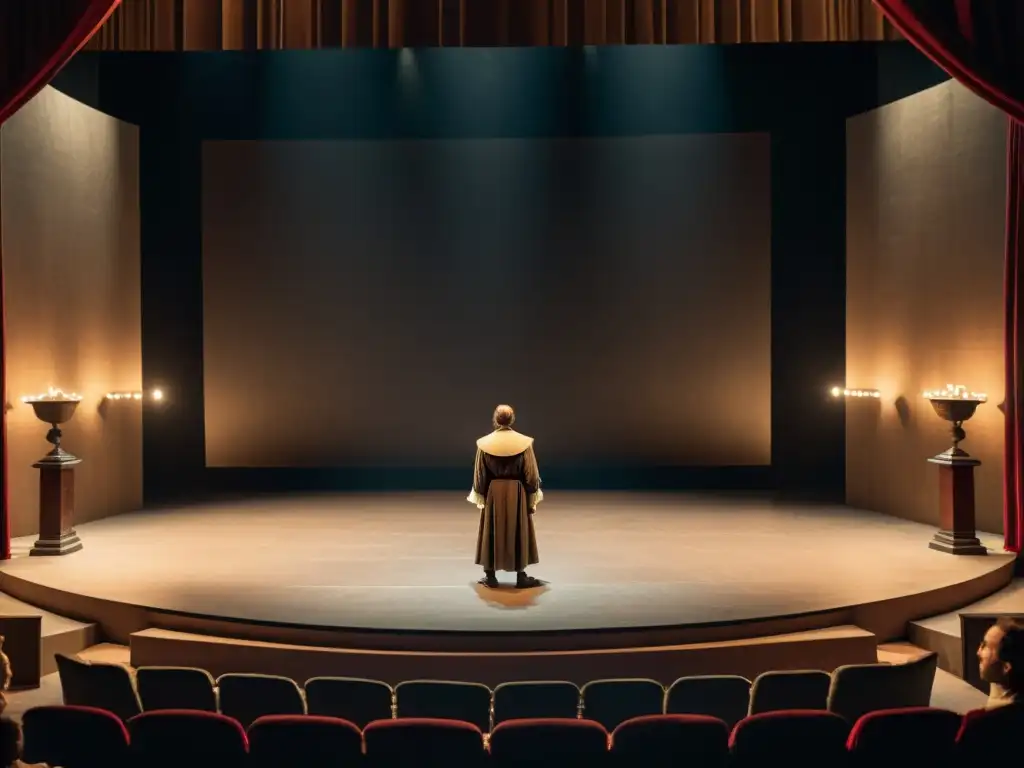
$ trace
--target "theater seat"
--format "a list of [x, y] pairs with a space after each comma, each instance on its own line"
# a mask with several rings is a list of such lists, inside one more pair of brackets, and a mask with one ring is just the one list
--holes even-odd
[[565, 681], [524, 681], [499, 684], [493, 691], [493, 725], [509, 720], [533, 718], [575, 718], [579, 715], [580, 689], [573, 683]]
[[345, 719], [361, 728], [372, 721], [392, 718], [394, 690], [384, 682], [359, 678], [337, 677], [315, 677], [306, 681], [304, 688], [308, 713], [312, 715], [320, 715]]
[[634, 718], [621, 723], [611, 734], [611, 763], [618, 768], [631, 768], [636, 765], [645, 768], [676, 768], [681, 765], [690, 768], [725, 768], [729, 758], [729, 729], [725, 722], [717, 718], [701, 715], [656, 714]]
[[848, 764], [847, 740], [851, 728], [843, 718], [830, 712], [815, 710], [789, 710], [764, 713], [750, 716], [740, 721], [733, 730], [730, 738], [731, 766], [735, 768], [750, 768], [767, 765], [766, 761], [788, 768], [842, 768]]
[[795, 670], [791, 671], [772, 671], [763, 673], [754, 680], [751, 689], [748, 714], [756, 714], [773, 711], [801, 709], [801, 710], [826, 709], [831, 677], [828, 673], [818, 670]]
[[289, 678], [269, 675], [228, 673], [220, 676], [217, 680], [220, 713], [236, 719], [245, 729], [260, 716], [275, 714], [288, 714], [297, 715], [306, 713], [305, 700], [302, 691], [294, 681]]
[[55, 653], [54, 656], [61, 688], [62, 701], [65, 705], [82, 706], [88, 706], [90, 685], [88, 675], [90, 665], [88, 661], [61, 653]]
[[62, 688], [64, 704], [93, 707], [111, 712], [125, 721], [143, 711], [131, 670], [120, 664], [87, 661], [57, 653], [55, 657]]
[[64, 706], [42, 706], [27, 710], [22, 717], [24, 740], [24, 762], [29, 763], [42, 763], [63, 768], [128, 768], [129, 735], [126, 726], [119, 717], [107, 711], [83, 706], [68, 705]]
[[281, 768], [285, 766], [301, 766], [305, 768], [334, 768], [352, 765], [362, 759], [362, 733], [353, 723], [338, 718], [303, 715], [271, 715], [259, 718], [248, 728], [249, 750], [248, 768]]
[[962, 720], [961, 716], [951, 711], [926, 707], [874, 711], [863, 716], [854, 724], [848, 739], [847, 746], [855, 765], [873, 768], [901, 768], [913, 764], [937, 768], [951, 768], [951, 759]]
[[509, 720], [496, 726], [490, 736], [490, 748], [491, 762], [499, 768], [530, 766], [537, 768], [560, 768], [579, 765], [600, 766], [608, 759], [608, 732], [598, 723], [586, 719], [542, 719]]
[[929, 706], [937, 665], [937, 653], [929, 653], [916, 660], [900, 664], [866, 664], [844, 665], [833, 671], [828, 698], [828, 709], [854, 723], [863, 715], [873, 711], [910, 707], [925, 707]]
[[435, 680], [413, 680], [399, 683], [395, 689], [396, 714], [398, 718], [411, 718], [446, 719], [473, 723], [483, 732], [489, 731], [490, 725], [491, 691], [487, 686], [478, 683]]
[[1021, 735], [1024, 731], [1024, 705], [1010, 705], [987, 710], [973, 710], [964, 715], [956, 740], [955, 757], [957, 766], [994, 766], [1006, 761], [1006, 755], [1019, 754]]
[[213, 712], [218, 712], [215, 680], [206, 670], [187, 667], [144, 666], [136, 669], [136, 682], [143, 709], [145, 711], [169, 709], [186, 709]]
[[366, 762], [375, 768], [391, 768], [395, 766], [414, 768], [479, 768], [486, 763], [483, 734], [479, 728], [470, 723], [451, 720], [422, 718], [408, 718], [393, 720], [382, 720], [368, 724], [363, 732]]
[[743, 677], [732, 675], [708, 675], [706, 676], [690, 676], [677, 679], [670, 687], [665, 695], [664, 713], [669, 714], [700, 714], [720, 718], [731, 728], [747, 715], [749, 707], [751, 682]]
[[134, 765], [152, 768], [244, 768], [247, 761], [248, 744], [245, 731], [236, 720], [221, 714], [181, 710], [165, 710], [140, 714], [127, 722], [130, 738], [130, 754]]
[[661, 683], [650, 679], [631, 678], [627, 679], [606, 679], [591, 681], [582, 687], [582, 717], [599, 722], [609, 731], [631, 718], [663, 713], [665, 690]]

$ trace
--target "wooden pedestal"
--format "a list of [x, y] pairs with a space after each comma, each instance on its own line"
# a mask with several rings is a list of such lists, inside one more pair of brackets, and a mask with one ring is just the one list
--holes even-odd
[[39, 517], [39, 538], [29, 553], [33, 556], [56, 556], [69, 554], [81, 550], [83, 545], [73, 527], [74, 515], [74, 468], [81, 460], [75, 460], [70, 462], [49, 464], [41, 462], [34, 465], [40, 472]]
[[940, 528], [929, 545], [932, 549], [956, 555], [987, 555], [987, 549], [976, 536], [975, 514], [974, 470], [981, 462], [966, 456], [950, 457], [941, 454], [927, 460], [931, 463], [938, 465], [940, 497]]

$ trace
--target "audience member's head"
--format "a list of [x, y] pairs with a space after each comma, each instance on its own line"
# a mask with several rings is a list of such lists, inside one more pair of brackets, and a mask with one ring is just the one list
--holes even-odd
[[1008, 618], [1001, 618], [987, 631], [978, 650], [979, 667], [980, 675], [983, 681], [1001, 686], [1009, 693], [1015, 696], [1021, 692], [1024, 685], [1024, 624]]
[[14, 765], [20, 760], [22, 749], [22, 733], [19, 723], [8, 717], [0, 717], [0, 767], [9, 768]]
[[12, 681], [13, 674], [9, 658], [3, 651], [3, 646], [6, 638], [0, 634], [0, 691], [4, 691], [8, 690]]
[[7, 705], [7, 700], [4, 692], [8, 690], [12, 681], [13, 674], [9, 658], [2, 650], [4, 637], [0, 635], [0, 715], [2, 715]]
[[494, 412], [492, 421], [495, 429], [507, 428], [511, 428], [515, 421], [515, 414], [513, 408], [505, 404], [497, 406]]

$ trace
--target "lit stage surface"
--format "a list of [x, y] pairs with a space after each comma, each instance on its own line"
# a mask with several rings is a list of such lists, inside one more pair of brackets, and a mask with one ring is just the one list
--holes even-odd
[[260, 636], [285, 640], [298, 628], [358, 635], [360, 647], [415, 643], [417, 635], [456, 649], [462, 636], [486, 637], [494, 647], [504, 647], [503, 635], [554, 647], [596, 636], [650, 634], [654, 642], [750, 636], [775, 631], [849, 623], [887, 634], [883, 628], [965, 604], [1007, 583], [1013, 562], [996, 537], [981, 537], [992, 553], [987, 557], [955, 557], [928, 549], [932, 527], [841, 506], [787, 504], [755, 496], [642, 493], [549, 492], [536, 517], [541, 562], [529, 572], [550, 583], [539, 589], [515, 591], [513, 574], [500, 575], [506, 587], [489, 591], [475, 583], [482, 574], [472, 560], [479, 513], [457, 492], [280, 496], [133, 513], [79, 526], [84, 550], [66, 557], [27, 558], [32, 537], [15, 540], [16, 558], [2, 566], [3, 591], [57, 612], [111, 624], [102, 614], [114, 607], [146, 609], [148, 626], [193, 627], [205, 620], [227, 620], [239, 635], [247, 625], [260, 626]]

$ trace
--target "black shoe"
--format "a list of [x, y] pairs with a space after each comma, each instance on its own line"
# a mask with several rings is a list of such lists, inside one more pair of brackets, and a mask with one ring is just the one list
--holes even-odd
[[499, 587], [499, 583], [496, 577], [493, 573], [486, 573], [485, 576], [478, 581], [479, 584], [492, 589], [495, 589]]
[[539, 587], [544, 585], [544, 582], [540, 580], [525, 574], [520, 574], [517, 578], [516, 589], [526, 589]]

